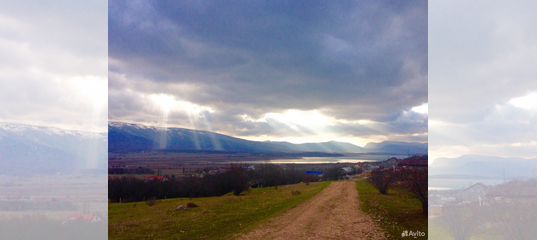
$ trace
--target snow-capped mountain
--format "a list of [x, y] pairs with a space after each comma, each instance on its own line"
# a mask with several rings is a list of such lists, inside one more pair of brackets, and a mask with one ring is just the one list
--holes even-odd
[[79, 170], [90, 169], [105, 169], [107, 165], [107, 137], [106, 133], [98, 133], [70, 130], [66, 130], [58, 128], [9, 123], [0, 123], [0, 174], [40, 174], [63, 173]]

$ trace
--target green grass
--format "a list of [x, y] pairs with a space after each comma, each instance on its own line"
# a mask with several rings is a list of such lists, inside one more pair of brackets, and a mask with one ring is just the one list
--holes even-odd
[[454, 239], [451, 235], [441, 224], [437, 223], [433, 220], [428, 222], [430, 231], [427, 233], [429, 233], [429, 237], [430, 239], [447, 240], [454, 240]]
[[[405, 190], [401, 188], [395, 187], [389, 190], [389, 194], [385, 195], [380, 194], [377, 189], [366, 180], [362, 179], [356, 182], [356, 186], [359, 193], [360, 204], [362, 209], [380, 223], [380, 225], [388, 234], [391, 239], [405, 239], [400, 237], [404, 230], [415, 231], [419, 231], [427, 233], [427, 216], [423, 215], [420, 201], [418, 200]], [[411, 237], [406, 237], [409, 239], [415, 239]], [[426, 236], [421, 239], [427, 239]]]
[[[430, 239], [447, 240], [455, 240], [455, 239], [452, 235], [438, 219], [433, 219], [428, 221], [429, 229], [429, 237]], [[505, 236], [498, 235], [497, 233], [487, 232], [483, 232], [475, 233], [470, 236], [469, 236], [468, 240], [494, 240], [505, 239]]]
[[[152, 207], [144, 202], [128, 203], [115, 203], [109, 204], [109, 239], [230, 239], [240, 233], [244, 233], [270, 218], [283, 213], [288, 210], [309, 199], [320, 192], [330, 184], [328, 181], [323, 183], [302, 184], [265, 188], [253, 189], [241, 196], [226, 195], [219, 197], [196, 198], [190, 199], [175, 199], [159, 201]], [[180, 205], [186, 205], [189, 201], [198, 205], [199, 207], [177, 212], [175, 208]], [[296, 190], [301, 191], [300, 195], [293, 196], [291, 192]]]

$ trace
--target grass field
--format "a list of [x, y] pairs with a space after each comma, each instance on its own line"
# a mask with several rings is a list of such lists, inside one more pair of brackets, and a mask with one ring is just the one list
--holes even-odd
[[[427, 233], [427, 216], [422, 214], [421, 203], [408, 192], [404, 189], [395, 187], [389, 190], [389, 195], [381, 195], [374, 186], [370, 184], [367, 180], [361, 179], [356, 182], [356, 186], [359, 193], [361, 208], [367, 213], [372, 216], [389, 235], [393, 239], [402, 239], [401, 235], [404, 230], [413, 231], [419, 231]], [[409, 237], [410, 240], [415, 238]], [[424, 237], [420, 239], [428, 239]]]
[[[452, 234], [446, 229], [444, 223], [438, 222], [438, 218], [433, 220], [429, 220], [429, 239], [448, 240], [456, 240], [456, 238], [452, 236]], [[465, 239], [472, 240], [496, 240], [505, 239], [505, 235], [500, 235], [496, 233], [488, 232], [481, 231], [481, 232], [471, 234]]]
[[[109, 239], [230, 239], [236, 234], [245, 232], [270, 218], [282, 213], [311, 198], [328, 186], [329, 182], [302, 184], [265, 188], [253, 189], [241, 196], [228, 195], [219, 197], [184, 199], [174, 199], [158, 201], [155, 205], [150, 206], [144, 202], [126, 203], [115, 203], [109, 204]], [[189, 202], [193, 202], [200, 207], [179, 211], [175, 210], [178, 205], [185, 205]], [[300, 195], [293, 195], [291, 191], [301, 191]]]
[[448, 231], [444, 228], [443, 228], [442, 224], [437, 223], [434, 221], [429, 221], [429, 230], [430, 228], [429, 235], [430, 239], [447, 240], [455, 240]]

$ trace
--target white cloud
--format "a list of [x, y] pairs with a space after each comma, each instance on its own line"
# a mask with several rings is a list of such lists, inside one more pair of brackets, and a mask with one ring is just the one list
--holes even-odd
[[270, 112], [265, 114], [260, 120], [267, 122], [276, 121], [290, 126], [294, 128], [300, 127], [305, 127], [311, 129], [322, 129], [334, 123], [334, 119], [323, 114], [317, 110], [313, 110], [305, 111], [293, 109], [290, 109], [280, 113], [276, 113]]
[[422, 104], [411, 108], [411, 111], [413, 111], [420, 114], [424, 114], [427, 115], [428, 113], [428, 103], [424, 103]]
[[537, 110], [537, 92], [533, 92], [524, 96], [518, 97], [517, 97], [510, 99], [508, 103], [516, 107], [526, 110]]
[[166, 116], [172, 112], [182, 112], [194, 116], [201, 114], [205, 112], [210, 113], [216, 112], [210, 107], [197, 104], [187, 101], [177, 99], [172, 95], [160, 93], [158, 94], [150, 94], [145, 97], [162, 110], [162, 111]]

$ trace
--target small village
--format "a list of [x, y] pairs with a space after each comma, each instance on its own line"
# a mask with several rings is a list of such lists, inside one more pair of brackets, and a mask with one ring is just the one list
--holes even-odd
[[490, 236], [486, 234], [498, 236], [505, 235], [506, 238], [515, 233], [523, 239], [530, 239], [534, 237], [536, 232], [533, 227], [529, 227], [528, 224], [533, 224], [537, 219], [537, 194], [537, 179], [528, 179], [524, 180], [512, 180], [496, 185], [486, 185], [482, 183], [476, 183], [466, 188], [453, 190], [429, 190], [429, 224], [433, 226], [442, 226], [454, 236], [461, 236], [461, 239], [468, 239], [472, 236]]

